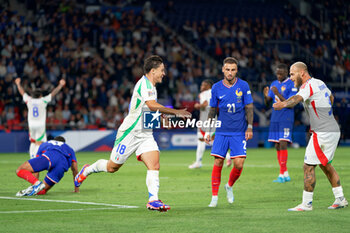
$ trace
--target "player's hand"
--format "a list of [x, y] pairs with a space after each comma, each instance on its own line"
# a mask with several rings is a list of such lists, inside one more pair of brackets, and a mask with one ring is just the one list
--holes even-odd
[[200, 109], [200, 104], [199, 103], [195, 103], [194, 106], [195, 109]]
[[15, 83], [16, 85], [20, 85], [21, 80], [22, 79], [18, 77], [18, 78], [15, 79]]
[[273, 86], [271, 89], [271, 90], [275, 95], [279, 94], [277, 87]]
[[211, 141], [210, 133], [206, 132], [204, 136], [204, 139], [205, 143], [209, 145]]
[[186, 107], [185, 109], [181, 109], [177, 110], [176, 115], [176, 117], [179, 117], [184, 119], [188, 119], [192, 117], [192, 114], [190, 112], [186, 111], [187, 109]]
[[245, 137], [246, 141], [252, 139], [253, 137], [253, 129], [251, 128], [247, 128], [247, 129], [245, 133]]
[[279, 98], [275, 98], [275, 102], [276, 101], [273, 105], [272, 107], [276, 110], [280, 110], [284, 108], [285, 108], [285, 103], [280, 101], [280, 99]]
[[65, 86], [66, 82], [64, 79], [62, 79], [59, 81], [59, 85], [64, 86]]
[[268, 96], [269, 88], [267, 85], [263, 90], [263, 94], [265, 98]]

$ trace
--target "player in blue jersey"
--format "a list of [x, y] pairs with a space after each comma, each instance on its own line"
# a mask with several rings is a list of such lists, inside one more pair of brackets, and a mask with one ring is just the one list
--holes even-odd
[[[74, 178], [78, 173], [77, 161], [74, 150], [69, 146], [65, 142], [65, 138], [58, 136], [51, 140], [40, 145], [37, 153], [37, 157], [29, 160], [22, 164], [16, 171], [16, 173], [19, 177], [24, 179], [32, 184], [31, 186], [17, 193], [16, 196], [30, 196], [38, 194], [42, 195], [46, 193], [53, 186], [60, 181], [66, 171], [71, 168], [73, 175], [73, 185], [74, 183]], [[48, 171], [46, 176], [42, 182], [37, 179], [33, 174], [34, 173], [43, 171], [44, 170]], [[74, 192], [79, 192], [79, 188], [74, 186]]]
[[[221, 180], [221, 174], [222, 168], [227, 151], [230, 149], [230, 155], [234, 165], [229, 177], [228, 183], [224, 186], [227, 193], [227, 199], [229, 203], [233, 203], [234, 199], [232, 188], [233, 184], [237, 181], [241, 174], [246, 156], [246, 142], [253, 137], [253, 132], [252, 128], [253, 120], [253, 101], [248, 83], [237, 77], [236, 76], [238, 69], [238, 63], [236, 59], [228, 56], [223, 63], [222, 71], [224, 75], [224, 79], [214, 84], [212, 88], [212, 96], [210, 102], [210, 110], [208, 116], [208, 120], [214, 120], [218, 110], [218, 121], [221, 121], [221, 127], [216, 128], [215, 137], [212, 148], [211, 155], [215, 157], [212, 173], [212, 200], [208, 207], [216, 207], [218, 200], [218, 192]], [[205, 136], [206, 143], [210, 143], [210, 134], [211, 129], [209, 129]]]
[[[268, 141], [275, 143], [275, 147], [277, 151], [277, 158], [279, 163], [280, 169], [280, 173], [278, 177], [274, 182], [282, 183], [287, 182], [291, 180], [287, 169], [288, 150], [287, 149], [288, 143], [292, 143], [292, 132], [294, 121], [294, 110], [291, 108], [285, 108], [281, 110], [273, 110], [271, 116], [269, 134]], [[297, 93], [297, 89], [294, 85], [294, 82], [288, 78], [288, 69], [287, 65], [283, 64], [278, 64], [276, 71], [277, 80], [272, 83], [270, 87], [265, 87], [263, 92], [264, 94], [265, 104], [270, 104], [272, 100], [275, 104], [277, 98], [282, 101], [286, 100]]]

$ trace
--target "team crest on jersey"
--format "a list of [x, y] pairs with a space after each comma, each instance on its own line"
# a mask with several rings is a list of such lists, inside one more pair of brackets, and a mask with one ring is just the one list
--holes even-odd
[[281, 88], [281, 92], [283, 93], [286, 89], [286, 86], [284, 84]]
[[241, 97], [243, 94], [243, 93], [240, 89], [239, 87], [238, 89], [236, 89], [235, 95], [236, 93], [237, 97]]

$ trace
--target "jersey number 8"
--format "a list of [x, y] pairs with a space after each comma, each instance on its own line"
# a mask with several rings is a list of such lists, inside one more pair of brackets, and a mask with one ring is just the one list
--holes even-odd
[[33, 117], [35, 117], [35, 118], [39, 116], [39, 110], [37, 106], [34, 106], [33, 109]]

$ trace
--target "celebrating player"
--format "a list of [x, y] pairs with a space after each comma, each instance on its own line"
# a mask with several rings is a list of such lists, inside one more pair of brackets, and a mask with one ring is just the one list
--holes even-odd
[[23, 100], [26, 104], [28, 109], [28, 117], [29, 139], [31, 143], [29, 151], [30, 158], [35, 158], [39, 147], [42, 143], [47, 141], [46, 136], [46, 109], [47, 105], [52, 99], [62, 88], [65, 84], [65, 80], [61, 79], [58, 86], [49, 94], [43, 97], [41, 91], [34, 91], [32, 96], [30, 96], [26, 93], [21, 85], [21, 79], [16, 77], [15, 82], [17, 86], [19, 93], [23, 96]]
[[159, 56], [154, 55], [147, 58], [144, 63], [144, 70], [145, 74], [135, 85], [131, 101], [128, 115], [124, 120], [118, 131], [112, 152], [108, 161], [103, 159], [99, 160], [90, 166], [86, 164], [76, 177], [74, 182], [78, 188], [90, 173], [104, 172], [115, 173], [135, 151], [138, 160], [143, 162], [147, 168], [146, 184], [148, 188], [149, 196], [149, 201], [146, 206], [151, 210], [166, 211], [171, 208], [158, 199], [159, 183], [159, 150], [156, 142], [154, 139], [152, 131], [148, 131], [142, 130], [142, 117], [143, 111], [157, 111], [156, 114], [162, 113], [176, 115], [180, 117], [188, 118], [192, 115], [184, 109], [180, 110], [167, 108], [157, 102], [157, 92], [155, 86], [157, 83], [161, 83], [165, 73], [165, 69], [163, 61]]
[[[275, 143], [275, 147], [277, 151], [277, 157], [280, 167], [280, 172], [278, 178], [274, 182], [282, 183], [287, 182], [291, 180], [287, 169], [288, 150], [287, 149], [288, 143], [292, 143], [292, 132], [294, 120], [294, 110], [290, 108], [286, 108], [281, 110], [273, 110], [271, 116], [270, 124], [269, 135], [268, 141]], [[278, 64], [276, 71], [277, 80], [272, 83], [270, 87], [265, 87], [263, 92], [266, 105], [272, 101], [273, 101], [277, 98], [282, 101], [283, 101], [296, 94], [297, 90], [293, 82], [287, 77], [288, 73], [288, 69], [287, 65], [283, 64]]]
[[327, 209], [336, 209], [348, 206], [348, 203], [344, 196], [342, 187], [340, 184], [340, 179], [335, 169], [331, 164], [333, 160], [335, 151], [340, 137], [340, 132], [339, 127], [333, 116], [332, 109], [334, 98], [332, 94], [323, 81], [311, 77], [308, 72], [307, 65], [301, 62], [295, 62], [290, 69], [290, 79], [294, 82], [296, 87], [300, 87], [299, 92], [295, 95], [284, 101], [278, 101], [272, 106], [277, 110], [293, 107], [300, 102], [303, 102], [304, 107], [310, 118], [310, 125], [312, 135], [307, 146], [304, 159], [304, 187], [302, 203], [288, 211], [312, 211], [313, 192], [316, 184], [315, 168], [318, 164], [325, 174], [330, 182], [335, 199], [334, 203]]
[[[41, 195], [45, 194], [50, 189], [61, 180], [67, 170], [68, 171], [69, 167], [71, 168], [73, 176], [73, 181], [78, 172], [77, 161], [74, 150], [65, 143], [65, 138], [58, 136], [51, 140], [40, 145], [36, 158], [33, 158], [20, 165], [16, 171], [17, 176], [27, 181], [32, 184], [28, 188], [18, 192], [15, 196], [30, 196], [38, 194]], [[47, 174], [43, 182], [39, 181], [33, 174], [44, 170], [48, 170]], [[74, 186], [74, 192], [79, 192], [79, 188]]]
[[[227, 193], [227, 199], [229, 203], [233, 203], [234, 197], [232, 187], [241, 174], [246, 156], [246, 142], [253, 137], [252, 125], [253, 123], [253, 101], [248, 83], [236, 77], [238, 69], [238, 63], [236, 59], [228, 56], [223, 63], [222, 71], [224, 75], [224, 79], [214, 84], [212, 88], [212, 97], [210, 101], [210, 111], [208, 117], [211, 121], [214, 120], [219, 107], [218, 120], [222, 122], [221, 127], [216, 128], [215, 137], [211, 153], [214, 158], [214, 166], [212, 172], [212, 200], [208, 207], [216, 207], [218, 200], [218, 192], [221, 180], [221, 173], [226, 153], [230, 148], [230, 155], [233, 160], [234, 165], [229, 177], [228, 183], [224, 186]], [[206, 132], [205, 139], [208, 144], [210, 141], [210, 131]]]

